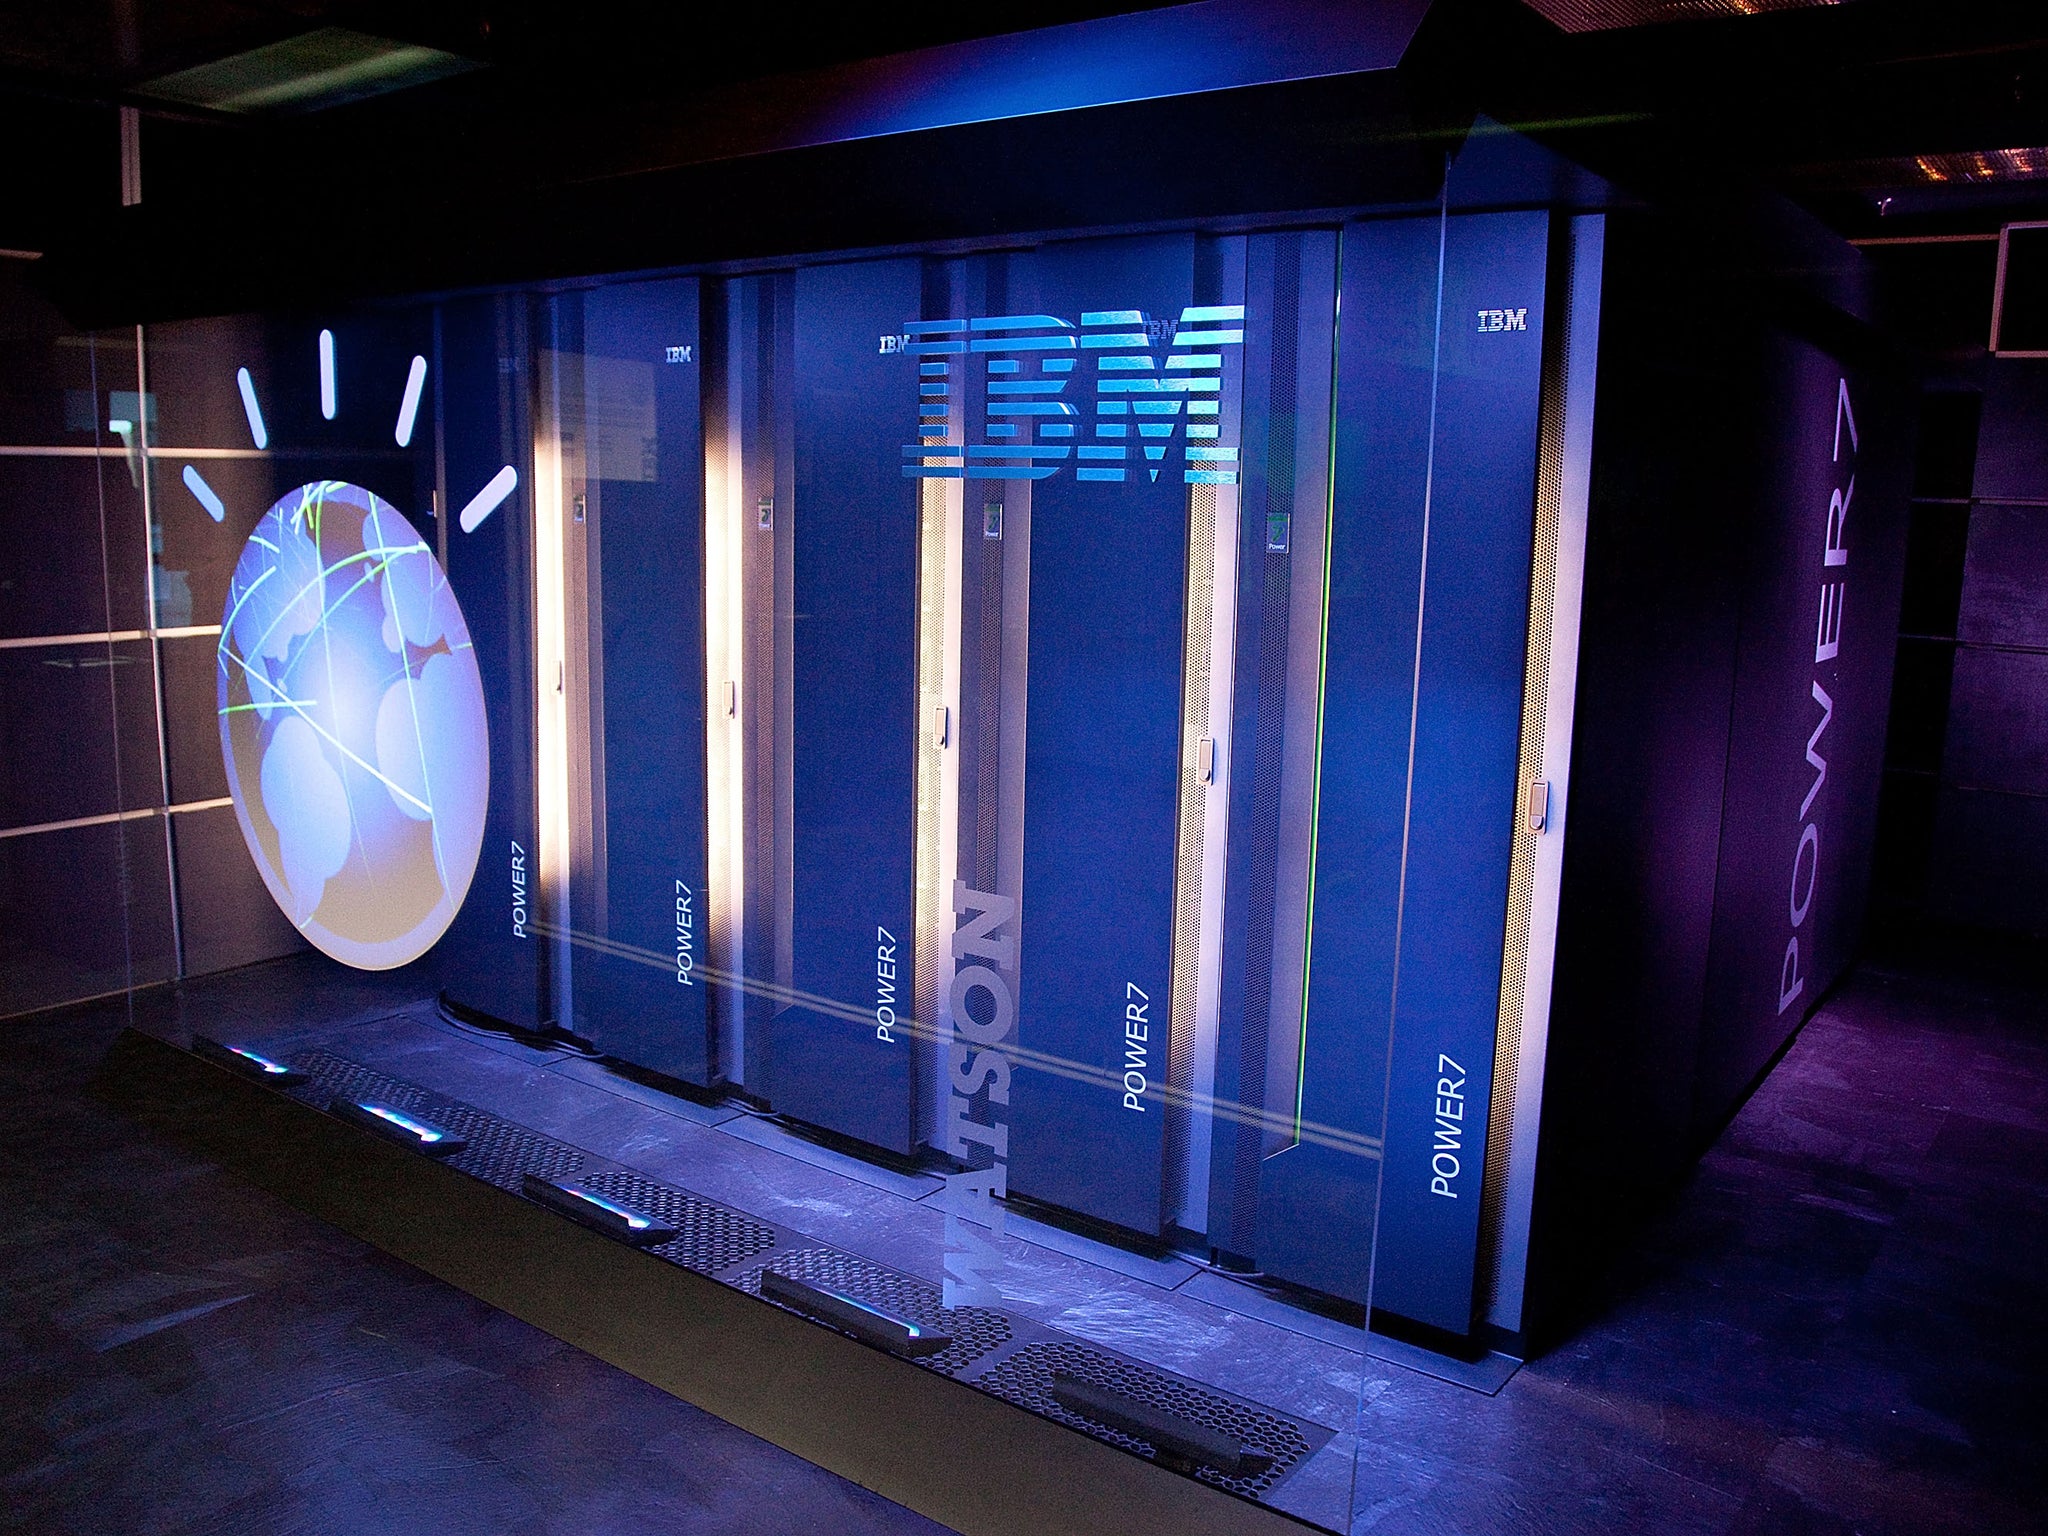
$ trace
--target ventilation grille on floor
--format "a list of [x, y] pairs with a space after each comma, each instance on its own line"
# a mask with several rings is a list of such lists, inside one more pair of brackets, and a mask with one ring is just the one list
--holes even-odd
[[764, 1268], [866, 1304], [895, 1317], [954, 1340], [946, 1350], [916, 1362], [941, 1372], [952, 1373], [1011, 1339], [1009, 1319], [995, 1311], [974, 1307], [946, 1309], [937, 1288], [851, 1255], [824, 1248], [809, 1248], [778, 1256], [768, 1264], [747, 1272], [737, 1283], [744, 1289], [758, 1295]]
[[306, 1073], [310, 1081], [297, 1090], [298, 1096], [323, 1107], [331, 1097], [373, 1099], [428, 1119], [463, 1138], [469, 1145], [449, 1160], [449, 1165], [504, 1189], [518, 1191], [525, 1173], [553, 1179], [575, 1173], [587, 1161], [583, 1152], [478, 1109], [325, 1052], [314, 1052], [292, 1058], [289, 1064]]
[[1027, 1344], [975, 1379], [976, 1387], [1143, 1456], [1154, 1456], [1153, 1446], [1074, 1415], [1054, 1402], [1049, 1392], [1055, 1375], [1066, 1375], [1212, 1428], [1272, 1460], [1270, 1466], [1253, 1476], [1230, 1476], [1208, 1466], [1196, 1469], [1199, 1479], [1251, 1498], [1268, 1491], [1314, 1448], [1300, 1427], [1274, 1414], [1203, 1389], [1190, 1382], [1076, 1343], [1048, 1341]]
[[679, 1190], [667, 1187], [628, 1170], [608, 1170], [586, 1176], [578, 1182], [586, 1188], [674, 1226], [678, 1236], [647, 1250], [681, 1266], [707, 1274], [745, 1262], [773, 1250], [780, 1240], [773, 1227]]
[[[1248, 1498], [1259, 1498], [1274, 1488], [1332, 1435], [1327, 1428], [1299, 1421], [1076, 1341], [1017, 1336], [1015, 1323], [1003, 1313], [979, 1307], [946, 1308], [939, 1287], [829, 1247], [794, 1247], [793, 1234], [627, 1169], [601, 1166], [577, 1179], [583, 1187], [675, 1226], [679, 1236], [646, 1250], [700, 1274], [726, 1273], [722, 1282], [758, 1295], [767, 1268], [952, 1338], [947, 1350], [916, 1362], [1143, 1457], [1156, 1458], [1155, 1446], [1060, 1407], [1050, 1394], [1056, 1376], [1067, 1376], [1220, 1433], [1252, 1452], [1258, 1469], [1234, 1475], [1206, 1465], [1193, 1469], [1198, 1479]], [[288, 1058], [308, 1079], [289, 1093], [319, 1107], [338, 1097], [373, 1099], [438, 1123], [469, 1142], [447, 1165], [516, 1193], [526, 1173], [554, 1179], [574, 1175], [594, 1160], [588, 1154], [464, 1103], [323, 1051], [311, 1051]]]

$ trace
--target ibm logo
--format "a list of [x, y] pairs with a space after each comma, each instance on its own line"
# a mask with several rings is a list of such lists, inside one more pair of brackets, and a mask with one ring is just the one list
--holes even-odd
[[[1156, 483], [1180, 434], [1179, 468], [1185, 484], [1238, 484], [1238, 448], [1221, 443], [1224, 349], [1242, 347], [1244, 307], [1188, 306], [1176, 320], [1155, 320], [1136, 310], [1084, 312], [1078, 324], [1045, 314], [908, 322], [901, 333], [880, 337], [879, 352], [919, 358], [918, 441], [903, 446], [903, 475], [913, 479], [1047, 480], [1071, 462], [1080, 481], [1123, 483], [1140, 468]], [[968, 443], [971, 407], [979, 404], [984, 441]]]
[[1527, 308], [1513, 309], [1484, 309], [1477, 311], [1478, 320], [1477, 331], [1481, 333], [1510, 332], [1527, 332]]

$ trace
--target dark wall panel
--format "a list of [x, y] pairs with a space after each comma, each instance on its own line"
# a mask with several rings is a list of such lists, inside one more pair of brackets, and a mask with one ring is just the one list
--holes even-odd
[[[1961, 604], [1955, 619], [1959, 639], [1976, 644], [2022, 646], [2048, 649], [2048, 506], [1975, 505], [1969, 512], [1967, 546], [1963, 556]], [[2048, 435], [2048, 412], [2044, 412], [2038, 429]]]
[[1946, 920], [1997, 932], [2048, 935], [2048, 824], [2048, 797], [1944, 786], [1939, 792], [1935, 815], [1933, 859], [1929, 879], [1929, 900]]
[[1993, 358], [1985, 364], [1985, 386], [1972, 492], [1977, 498], [2023, 500], [2048, 498], [2048, 435], [2041, 428], [2048, 419], [2048, 361]]
[[2014, 503], [2048, 498], [2048, 365], [2036, 360], [1993, 359], [1986, 366], [1973, 487], [1979, 501], [1970, 508], [1955, 600], [1953, 672], [1927, 858], [1926, 910], [1940, 921], [2005, 932], [2039, 934], [2048, 924], [2048, 811], [2048, 709], [2042, 702], [2048, 668], [2048, 508]]
[[226, 797], [230, 793], [222, 752], [218, 707], [219, 641], [215, 635], [173, 637], [159, 642], [171, 802], [175, 804]]
[[[125, 392], [132, 403], [137, 386], [133, 329], [117, 329], [97, 335], [78, 334], [29, 280], [29, 264], [0, 257], [0, 447], [47, 446], [91, 447], [107, 439], [107, 406], [114, 391]], [[48, 147], [52, 103], [38, 100], [32, 107], [34, 125], [19, 142], [38, 140], [36, 153], [15, 158], [16, 175], [24, 163], [41, 159]], [[30, 107], [23, 101], [0, 108], [0, 113]], [[16, 211], [16, 200], [11, 196], [1, 221]]]
[[1944, 780], [1955, 787], [2048, 796], [2048, 652], [2025, 652], [1966, 647], [1956, 653], [1944, 767]]
[[[1690, 1147], [1691, 1089], [1704, 987], [1726, 771], [1737, 610], [1731, 566], [1738, 539], [1729, 512], [1745, 495], [1730, 450], [1752, 430], [1740, 405], [1752, 383], [1739, 342], [1747, 323], [1688, 233], [1643, 216], [1610, 216], [1607, 227], [1569, 819], [1564, 859], [1526, 1317], [1552, 1322], [1584, 1303], [1586, 1279], [1636, 1203], [1681, 1167]], [[1661, 326], [1675, 282], [1698, 294], [1696, 344], [1672, 347]]]
[[115, 823], [0, 839], [0, 1017], [170, 978], [174, 973], [165, 837], [161, 817], [150, 816]]
[[197, 976], [291, 953], [308, 947], [272, 897], [250, 857], [233, 806], [179, 813], [170, 817], [179, 893], [178, 910], [185, 976]]
[[119, 642], [0, 650], [0, 829], [62, 821], [162, 804], [161, 778], [158, 766], [154, 680], [147, 641]]
[[144, 623], [143, 517], [140, 490], [131, 475], [135, 461], [121, 458], [0, 457], [0, 524], [10, 531], [0, 542], [0, 638], [39, 637], [141, 628]]

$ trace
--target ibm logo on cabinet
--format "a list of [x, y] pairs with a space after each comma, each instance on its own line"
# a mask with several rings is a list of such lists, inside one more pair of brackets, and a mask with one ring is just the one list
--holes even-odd
[[[1046, 314], [909, 322], [899, 335], [881, 337], [880, 352], [918, 358], [918, 439], [903, 449], [903, 475], [915, 479], [1045, 480], [1069, 466], [1080, 481], [1125, 483], [1141, 471], [1153, 482], [1177, 469], [1186, 484], [1238, 484], [1238, 448], [1220, 441], [1224, 350], [1243, 346], [1243, 305], [1184, 307], [1177, 322], [1151, 320], [1140, 310], [1083, 312], [1078, 324]], [[974, 403], [982, 405], [983, 441], [967, 442]]]

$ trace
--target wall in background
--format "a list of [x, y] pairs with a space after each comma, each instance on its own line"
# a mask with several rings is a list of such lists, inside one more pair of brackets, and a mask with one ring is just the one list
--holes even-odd
[[1929, 357], [1880, 822], [1875, 921], [1894, 933], [1939, 926], [2036, 935], [2048, 933], [2048, 361], [1993, 358], [1986, 353], [1998, 248], [1995, 239], [1967, 239], [1869, 248], [1892, 277], [1900, 327]]
[[1993, 359], [1986, 368], [1957, 604], [1949, 708], [1937, 795], [1928, 891], [1930, 910], [1939, 918], [1972, 926], [2048, 934], [2048, 361]]
[[[163, 424], [159, 390], [148, 386], [140, 333], [77, 334], [32, 288], [26, 260], [0, 257], [0, 1017], [278, 955], [302, 944], [261, 886], [227, 800], [213, 702], [218, 603], [193, 605], [194, 581], [211, 556], [193, 552], [181, 518], [166, 549], [162, 498], [187, 496], [171, 464], [149, 446]], [[169, 360], [179, 350], [222, 356], [218, 323], [151, 341], [150, 358]]]

